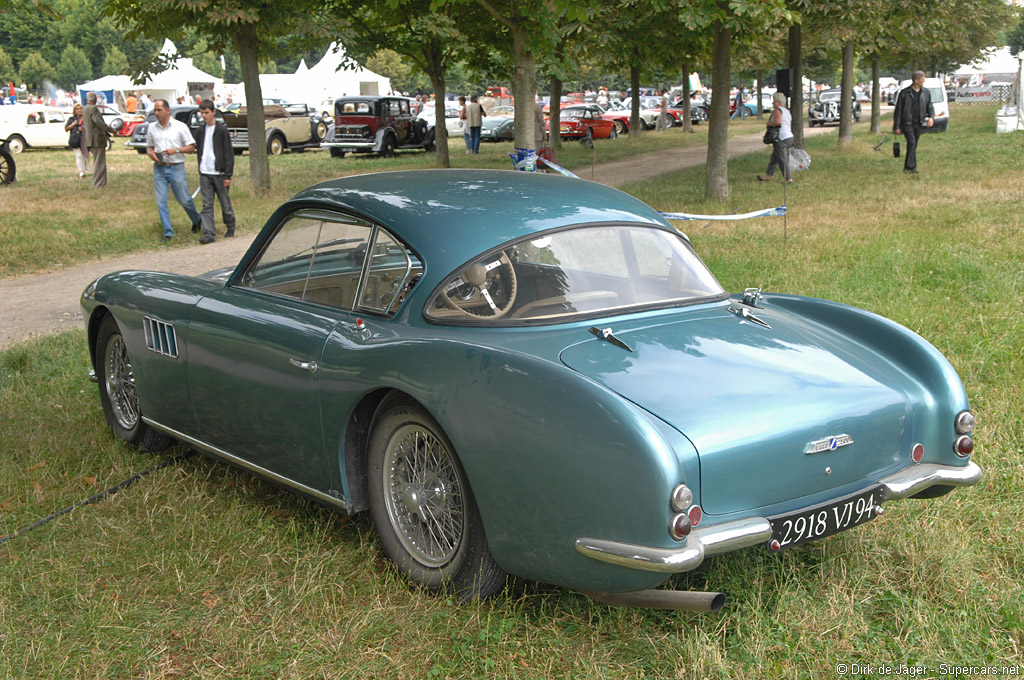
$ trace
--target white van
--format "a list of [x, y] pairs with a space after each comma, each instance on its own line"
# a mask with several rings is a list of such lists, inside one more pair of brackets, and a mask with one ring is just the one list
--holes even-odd
[[[924, 132], [944, 132], [948, 130], [949, 116], [949, 102], [943, 81], [938, 78], [926, 78], [924, 86], [930, 93], [935, 115], [934, 118], [934, 124], [932, 128], [924, 128]], [[905, 88], [911, 85], [912, 80], [905, 80], [900, 83], [899, 90], [901, 91]]]

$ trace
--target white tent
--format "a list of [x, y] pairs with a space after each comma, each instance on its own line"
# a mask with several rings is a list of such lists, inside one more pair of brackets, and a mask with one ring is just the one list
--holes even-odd
[[987, 78], [993, 81], [1011, 82], [1018, 69], [1018, 61], [1015, 55], [1011, 54], [1009, 47], [1001, 47], [985, 57], [969, 64], [964, 65], [953, 74], [953, 78], [958, 82], [973, 79], [972, 85], [979, 85], [981, 80]]
[[[196, 95], [211, 99], [215, 89], [219, 89], [223, 84], [223, 80], [206, 73], [195, 67], [190, 59], [179, 57], [168, 69], [151, 77], [141, 84], [135, 85], [128, 75], [111, 75], [77, 86], [80, 93], [92, 91], [109, 93], [113, 91], [114, 101], [108, 103], [116, 105], [122, 109], [125, 98], [129, 92], [145, 92], [152, 99], [165, 99], [174, 104], [179, 96], [194, 102]], [[178, 53], [172, 41], [165, 40], [161, 53], [173, 58]]]
[[390, 79], [365, 69], [346, 55], [343, 47], [333, 42], [318, 63], [307, 69], [303, 60], [295, 74], [261, 74], [260, 81], [263, 96], [269, 98], [279, 98], [294, 102], [303, 102], [318, 109], [322, 101], [348, 95], [376, 95], [392, 93]]

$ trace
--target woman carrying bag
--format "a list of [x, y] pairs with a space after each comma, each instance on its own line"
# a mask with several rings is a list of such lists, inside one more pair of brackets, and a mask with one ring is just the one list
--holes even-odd
[[76, 162], [80, 177], [84, 177], [87, 172], [91, 172], [89, 165], [89, 156], [85, 141], [83, 116], [84, 110], [82, 104], [74, 104], [72, 116], [68, 120], [65, 126], [65, 130], [69, 132], [69, 147], [74, 150]]
[[765, 176], [757, 175], [759, 181], [770, 181], [777, 167], [781, 167], [784, 171], [785, 183], [789, 184], [793, 182], [788, 160], [789, 151], [793, 146], [794, 137], [791, 129], [792, 119], [790, 111], [785, 107], [786, 95], [777, 91], [773, 96], [773, 112], [768, 123], [764, 139], [765, 143], [772, 143], [773, 151]]

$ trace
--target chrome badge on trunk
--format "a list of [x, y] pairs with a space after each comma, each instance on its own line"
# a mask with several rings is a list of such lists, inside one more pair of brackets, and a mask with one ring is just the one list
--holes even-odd
[[810, 442], [805, 447], [804, 452], [808, 455], [836, 449], [854, 443], [852, 437], [847, 434], [841, 434]]

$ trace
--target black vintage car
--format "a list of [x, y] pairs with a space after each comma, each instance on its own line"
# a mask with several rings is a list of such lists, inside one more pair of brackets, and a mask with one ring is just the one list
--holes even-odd
[[[809, 126], [823, 125], [833, 123], [838, 124], [840, 120], [841, 90], [836, 88], [821, 91], [818, 96], [817, 101], [809, 107], [808, 116]], [[856, 123], [861, 117], [861, 104], [853, 98], [852, 105], [853, 118]]]
[[377, 153], [381, 156], [392, 156], [397, 149], [421, 149], [432, 152], [435, 148], [435, 129], [430, 122], [418, 117], [412, 111], [409, 98], [388, 96], [339, 97], [335, 102], [335, 118], [320, 146], [329, 149], [332, 157], [342, 157], [349, 152]]
[[[156, 122], [156, 113], [150, 112], [145, 121], [137, 126], [133, 132], [131, 138], [124, 144], [127, 148], [134, 149], [140, 154], [146, 154], [146, 137], [149, 124]], [[171, 117], [186, 124], [193, 130], [202, 122], [197, 105], [176, 105], [170, 107]], [[217, 118], [223, 123], [223, 116], [217, 111]]]

